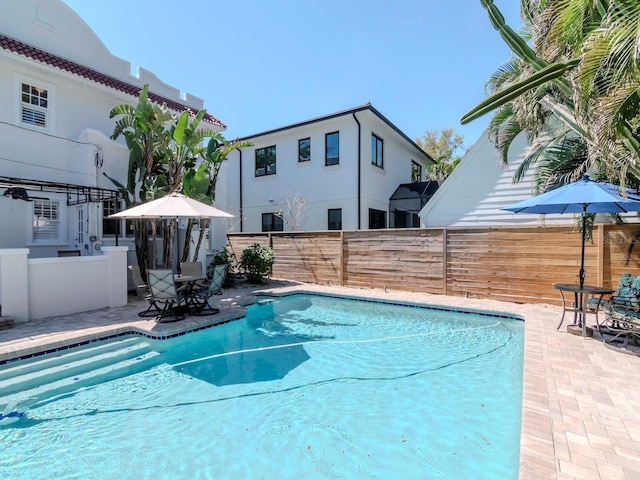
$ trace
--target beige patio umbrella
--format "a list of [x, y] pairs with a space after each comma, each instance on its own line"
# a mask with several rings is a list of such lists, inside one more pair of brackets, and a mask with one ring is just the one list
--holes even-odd
[[122, 211], [111, 215], [107, 218], [130, 218], [153, 219], [184, 218], [234, 217], [233, 215], [206, 204], [193, 199], [177, 192], [173, 192], [165, 196]]
[[[193, 199], [176, 191], [165, 196], [108, 216], [108, 218], [151, 219], [207, 218], [216, 217], [233, 217], [233, 215], [206, 204]], [[178, 275], [180, 272], [180, 262], [178, 262], [177, 269]], [[177, 251], [180, 251], [179, 240]]]

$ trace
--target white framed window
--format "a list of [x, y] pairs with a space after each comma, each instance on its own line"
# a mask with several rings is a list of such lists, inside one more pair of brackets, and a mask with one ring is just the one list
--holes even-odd
[[32, 240], [33, 244], [58, 244], [62, 243], [62, 239], [61, 202], [56, 200], [40, 199], [33, 199], [33, 212], [32, 235]]
[[19, 124], [26, 127], [51, 131], [53, 120], [52, 115], [55, 90], [54, 86], [45, 82], [35, 79], [27, 77], [17, 77], [17, 92], [16, 96], [18, 108], [17, 109], [17, 120]]

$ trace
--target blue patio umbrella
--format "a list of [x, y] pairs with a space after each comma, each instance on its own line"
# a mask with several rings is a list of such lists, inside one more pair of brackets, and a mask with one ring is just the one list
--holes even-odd
[[582, 214], [582, 232], [581, 265], [579, 275], [581, 288], [584, 284], [584, 261], [586, 237], [585, 226], [587, 214], [606, 213], [623, 213], [640, 211], [640, 194], [637, 190], [627, 189], [608, 183], [592, 181], [587, 174], [581, 180], [574, 183], [564, 185], [529, 199], [503, 208], [505, 210], [517, 213], [548, 214], [562, 214], [567, 213]]

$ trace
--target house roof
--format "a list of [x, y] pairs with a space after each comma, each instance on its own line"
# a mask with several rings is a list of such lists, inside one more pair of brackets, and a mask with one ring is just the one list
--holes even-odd
[[419, 146], [395, 125], [369, 103], [356, 107], [300, 122], [258, 133], [236, 139], [239, 141], [243, 141], [283, 131], [324, 121], [343, 116], [352, 115], [358, 112], [368, 110], [378, 117], [401, 136], [416, 149], [423, 153], [429, 160], [433, 161], [433, 159]]
[[[47, 65], [78, 76], [135, 97], [139, 95], [141, 88], [90, 68], [42, 50], [33, 46], [7, 36], [0, 34], [0, 48]], [[198, 112], [189, 106], [153, 93], [149, 91], [148, 98], [153, 102], [159, 104], [166, 104], [168, 108], [180, 112], [186, 111], [193, 116]], [[204, 121], [223, 129], [227, 127], [219, 120], [207, 113], [204, 117]]]
[[427, 200], [433, 196], [438, 189], [440, 185], [438, 181], [426, 181], [424, 182], [418, 182], [403, 184], [399, 185], [396, 190], [390, 198], [390, 200], [397, 200], [419, 198], [425, 197]]

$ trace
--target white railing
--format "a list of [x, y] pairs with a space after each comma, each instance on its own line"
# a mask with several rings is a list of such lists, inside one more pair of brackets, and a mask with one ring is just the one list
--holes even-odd
[[18, 322], [126, 305], [127, 301], [127, 247], [110, 247], [104, 246], [100, 256], [28, 259], [29, 249], [0, 249], [0, 302], [3, 316], [9, 317]]

